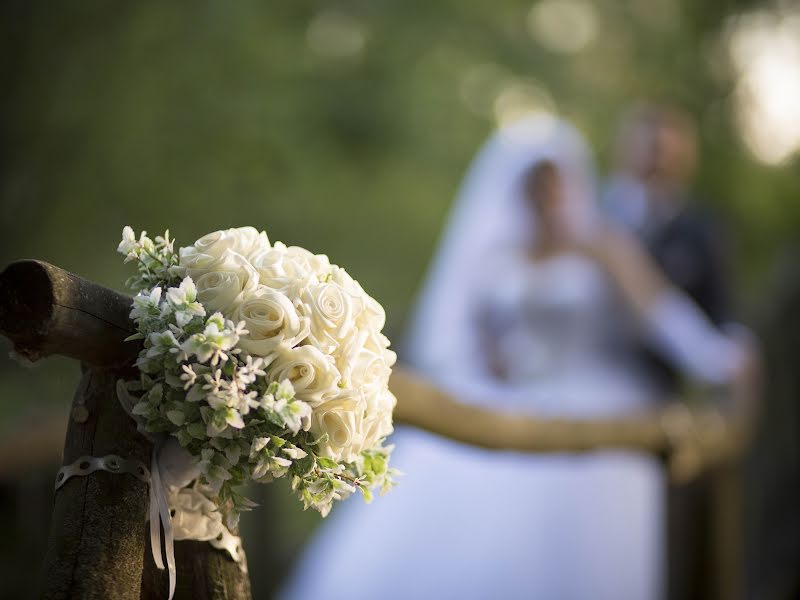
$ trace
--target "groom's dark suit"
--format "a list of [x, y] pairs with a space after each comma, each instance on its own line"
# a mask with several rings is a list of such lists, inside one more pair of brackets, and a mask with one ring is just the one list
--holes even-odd
[[[728, 308], [729, 299], [727, 275], [727, 255], [718, 223], [703, 211], [694, 207], [690, 201], [675, 202], [675, 211], [666, 216], [652, 217], [639, 228], [638, 235], [655, 261], [674, 285], [689, 295], [717, 326], [729, 319]], [[677, 372], [654, 352], [647, 349], [644, 353], [648, 367], [665, 392], [673, 392], [677, 389], [678, 379]]]
[[[640, 237], [655, 260], [675, 286], [687, 293], [704, 311], [715, 324], [719, 325], [729, 319], [728, 306], [727, 256], [723, 243], [719, 225], [705, 213], [691, 206], [691, 202], [682, 202], [675, 213], [665, 219], [653, 220], [640, 230]], [[710, 597], [714, 592], [712, 579], [708, 573], [713, 571], [712, 547], [713, 531], [711, 484], [709, 477], [705, 476], [683, 486], [671, 486], [669, 492], [667, 524], [668, 528], [668, 599], [673, 600], [699, 600]], [[644, 351], [649, 370], [659, 379], [666, 393], [678, 391], [679, 378], [677, 372], [653, 352]]]
[[687, 293], [706, 313], [715, 324], [720, 324], [728, 318], [727, 261], [718, 225], [704, 213], [689, 206], [683, 206], [672, 217], [644, 228], [642, 237], [651, 254], [672, 282]]
[[[673, 284], [690, 296], [714, 323], [718, 325], [728, 320], [727, 257], [718, 223], [704, 212], [694, 207], [691, 199], [679, 198], [662, 199], [660, 212], [647, 204], [642, 188], [621, 185], [607, 189], [606, 203], [610, 216], [638, 236], [658, 265]], [[710, 574], [714, 570], [708, 559], [713, 555], [711, 546], [712, 532], [710, 481], [707, 475], [683, 486], [670, 486], [667, 517], [668, 541], [667, 597], [671, 600], [704, 600], [713, 594]], [[679, 392], [680, 376], [655, 349], [643, 344], [639, 353], [644, 369], [659, 386], [667, 400]]]

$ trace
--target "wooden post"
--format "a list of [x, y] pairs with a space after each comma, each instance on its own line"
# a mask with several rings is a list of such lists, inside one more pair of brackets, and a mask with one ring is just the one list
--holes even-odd
[[[71, 478], [55, 494], [49, 542], [40, 579], [42, 598], [103, 598], [138, 599], [144, 556], [143, 546], [146, 512], [149, 498], [147, 484], [130, 475], [119, 475], [98, 471], [89, 476]], [[82, 377], [73, 402], [73, 416], [70, 420], [64, 450], [64, 464], [70, 464], [82, 456], [104, 456], [110, 454], [136, 459], [149, 464], [150, 443], [136, 431], [136, 427], [115, 398], [115, 385], [118, 373], [84, 365]], [[76, 412], [88, 416], [84, 422], [75, 421]]]
[[[123, 342], [135, 329], [128, 317], [132, 299], [43, 262], [27, 260], [12, 263], [0, 275], [0, 332], [13, 342], [15, 352], [32, 361], [57, 353], [82, 361], [83, 375], [74, 399], [64, 447], [64, 464], [70, 464], [80, 457], [114, 454], [149, 464], [151, 444], [137, 432], [135, 423], [124, 411], [116, 398], [115, 383], [121, 376], [136, 377], [136, 373], [130, 366], [138, 353], [138, 344]], [[148, 485], [131, 475], [97, 471], [88, 476], [72, 478], [56, 492], [49, 543], [39, 583], [41, 598], [153, 599], [167, 597], [167, 582], [154, 567], [145, 540]], [[251, 596], [248, 577], [235, 562], [206, 543], [183, 541], [175, 543], [179, 574], [184, 576], [174, 596], [179, 600], [248, 600]]]
[[[248, 576], [243, 576], [239, 568], [231, 569], [232, 562], [227, 555], [215, 549], [209, 543], [196, 541], [182, 541], [176, 543], [175, 554], [177, 574], [177, 583], [175, 598], [182, 600], [191, 600], [195, 598], [210, 599], [242, 599], [251, 597], [250, 582]], [[150, 558], [149, 538], [146, 544], [146, 559], [142, 581], [142, 598], [152, 598], [163, 597], [168, 585], [168, 576], [166, 571], [158, 570]]]

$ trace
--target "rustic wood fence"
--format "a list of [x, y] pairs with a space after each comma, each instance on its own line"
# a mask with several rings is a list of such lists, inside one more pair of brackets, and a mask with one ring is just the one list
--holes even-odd
[[[585, 423], [520, 419], [462, 405], [400, 368], [392, 378], [392, 387], [399, 399], [395, 418], [451, 438], [489, 448], [515, 449], [533, 452], [582, 451], [606, 447], [626, 447], [663, 456], [685, 483], [671, 487], [669, 499], [669, 598], [735, 598], [739, 587], [738, 485], [736, 459], [746, 441], [756, 396], [752, 386], [740, 389], [730, 412], [720, 421], [719, 413], [695, 416], [689, 426], [673, 432], [663, 415], [619, 421]], [[40, 261], [26, 260], [12, 263], [0, 275], [0, 333], [11, 340], [16, 353], [32, 362], [50, 355], [63, 355], [81, 362], [82, 377], [74, 396], [63, 451], [63, 464], [68, 465], [83, 457], [118, 456], [148, 464], [152, 448], [117, 400], [115, 386], [119, 378], [137, 376], [132, 366], [140, 347], [124, 339], [135, 331], [129, 317], [131, 298]], [[48, 546], [38, 584], [41, 598], [158, 599], [167, 597], [167, 572], [158, 570], [152, 562], [146, 528], [149, 483], [136, 477], [99, 470], [89, 476], [69, 478], [55, 493]], [[178, 600], [245, 600], [252, 597], [247, 572], [221, 551], [204, 542], [178, 541], [175, 545]], [[715, 467], [699, 478], [694, 476], [710, 465]], [[690, 549], [703, 548], [696, 557]]]

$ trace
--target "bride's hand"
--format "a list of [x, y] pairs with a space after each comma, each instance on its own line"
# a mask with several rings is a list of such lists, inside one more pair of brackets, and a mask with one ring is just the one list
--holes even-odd
[[666, 408], [661, 415], [662, 427], [669, 441], [667, 460], [667, 466], [670, 479], [676, 483], [687, 483], [709, 468], [735, 457], [742, 448], [740, 433], [732, 422], [724, 417], [718, 410], [708, 409], [693, 411], [681, 403], [675, 402]]
[[585, 255], [600, 262], [605, 262], [615, 246], [619, 246], [618, 236], [619, 232], [614, 229], [611, 224], [604, 221], [599, 221], [590, 228], [578, 229], [571, 230], [568, 238], [568, 243], [574, 251]]

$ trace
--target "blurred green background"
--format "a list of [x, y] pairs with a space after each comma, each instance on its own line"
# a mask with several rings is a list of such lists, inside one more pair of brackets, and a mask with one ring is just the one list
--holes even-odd
[[[450, 204], [473, 153], [497, 124], [527, 110], [554, 110], [578, 125], [594, 145], [601, 173], [608, 171], [618, 115], [629, 104], [644, 97], [678, 104], [698, 119], [702, 153], [696, 189], [728, 223], [733, 243], [741, 319], [757, 326], [797, 306], [772, 297], [797, 279], [795, 246], [800, 230], [800, 114], [800, 40], [800, 5], [792, 2], [758, 3], [715, 0], [544, 0], [540, 1], [430, 0], [134, 2], [9, 0], [0, 5], [0, 132], [0, 267], [18, 258], [35, 256], [120, 290], [130, 271], [114, 251], [124, 224], [156, 234], [168, 226], [180, 245], [221, 227], [249, 224], [266, 229], [271, 238], [325, 253], [349, 270], [387, 308], [389, 337], [399, 338]], [[28, 426], [47, 407], [64, 416], [77, 378], [77, 365], [52, 358], [30, 373], [7, 358], [0, 358], [0, 433]], [[265, 509], [250, 518], [251, 543], [272, 558], [255, 582], [258, 597], [265, 597], [317, 518], [301, 512], [285, 494], [272, 489], [258, 492]], [[4, 499], [6, 526], [17, 531], [1, 549], [26, 548], [4, 562], [2, 577], [13, 582], [36, 571], [44, 528], [41, 519], [13, 513], [31, 489], [47, 491], [39, 511], [48, 514], [51, 468], [45, 464], [40, 473], [17, 474]], [[797, 444], [790, 441], [769, 451], [797, 452]], [[785, 40], [766, 48], [764, 40]]]

